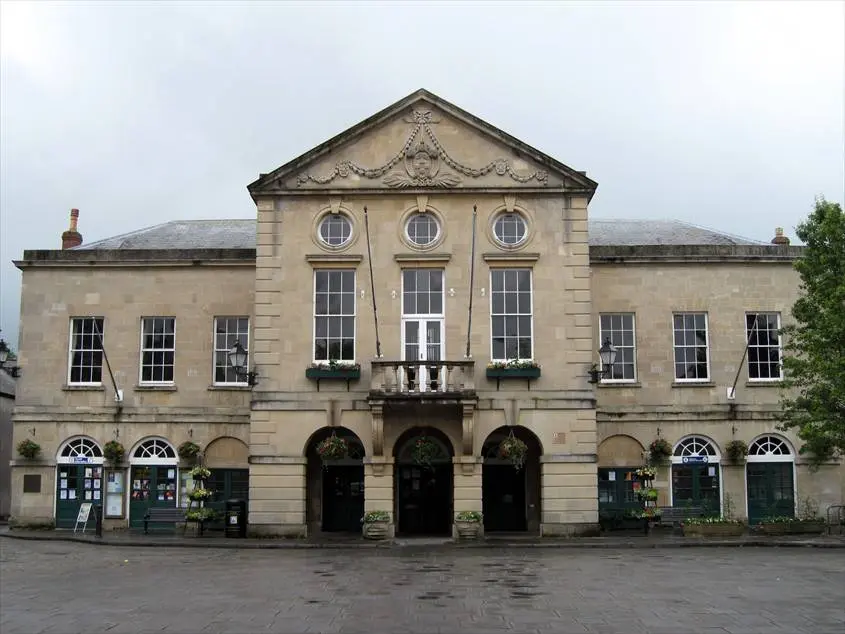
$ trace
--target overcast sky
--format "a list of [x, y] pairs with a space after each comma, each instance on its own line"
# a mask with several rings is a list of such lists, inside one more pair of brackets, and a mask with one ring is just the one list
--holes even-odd
[[0, 6], [2, 72], [0, 94], [0, 326], [7, 341], [17, 343], [21, 273], [10, 263], [26, 249], [58, 249], [71, 206], [81, 209], [80, 230], [87, 242], [174, 219], [253, 218], [255, 211], [246, 184], [422, 86], [599, 181], [590, 211], [593, 218], [676, 218], [746, 237], [769, 241], [779, 225], [791, 236], [818, 194], [840, 203], [845, 195], [845, 103], [845, 2], [552, 3], [248, 2], [3, 2]]

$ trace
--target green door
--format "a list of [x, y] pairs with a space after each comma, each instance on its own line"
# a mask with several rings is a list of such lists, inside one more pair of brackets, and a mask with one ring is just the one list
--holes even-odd
[[628, 511], [638, 511], [642, 509], [642, 505], [638, 500], [635, 494], [635, 484], [639, 485], [635, 475], [636, 468], [598, 468], [599, 514], [608, 518], [620, 518], [625, 516]]
[[773, 462], [771, 463], [747, 463], [746, 471], [747, 492], [749, 523], [754, 524], [758, 523], [766, 516], [794, 516], [794, 497], [793, 464], [789, 462]]
[[219, 512], [220, 518], [216, 521], [206, 526], [210, 529], [224, 529], [223, 517], [226, 501], [232, 499], [242, 499], [246, 501], [248, 510], [249, 488], [249, 469], [210, 469], [211, 474], [204, 486], [213, 492], [213, 496], [204, 505]]
[[673, 507], [699, 507], [703, 509], [706, 515], [720, 515], [721, 511], [719, 473], [719, 464], [672, 464], [672, 483]]
[[[80, 507], [83, 502], [89, 502], [102, 505], [102, 466], [89, 465], [66, 465], [62, 464], [57, 466], [56, 515], [56, 528], [74, 528]], [[94, 517], [93, 513], [89, 516], [88, 528], [94, 528]]]
[[322, 474], [323, 484], [322, 511], [322, 530], [328, 532], [343, 532], [360, 533], [361, 527], [361, 519], [364, 514], [364, 465], [330, 465], [325, 467]]
[[[133, 466], [131, 470], [129, 514], [131, 529], [143, 529], [144, 523], [144, 515], [149, 507], [176, 507], [177, 495], [177, 471], [176, 466]], [[172, 531], [174, 525], [165, 525], [150, 525], [150, 530], [159, 530]]]

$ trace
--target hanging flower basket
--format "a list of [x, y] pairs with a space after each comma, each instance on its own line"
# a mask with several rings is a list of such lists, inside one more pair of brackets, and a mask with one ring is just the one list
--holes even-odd
[[412, 450], [412, 458], [416, 464], [427, 466], [431, 466], [431, 461], [441, 455], [441, 447], [434, 441], [425, 435], [421, 435], [415, 441]]
[[195, 488], [188, 493], [189, 500], [190, 499], [193, 501], [203, 501], [207, 500], [212, 497], [213, 491], [203, 488]]
[[205, 480], [210, 477], [211, 473], [209, 469], [201, 466], [195, 466], [190, 472], [191, 477], [195, 480], [199, 480], [200, 481]]
[[656, 438], [649, 446], [649, 450], [650, 462], [653, 464], [660, 464], [666, 461], [672, 454], [672, 446], [663, 438]]
[[733, 440], [726, 445], [725, 452], [729, 460], [735, 463], [740, 463], [744, 461], [748, 453], [748, 446], [743, 440]]
[[27, 459], [33, 459], [37, 457], [41, 450], [40, 445], [29, 439], [25, 439], [17, 445], [17, 452], [23, 457]]
[[334, 460], [339, 460], [347, 457], [349, 450], [348, 444], [345, 439], [336, 436], [334, 432], [330, 436], [319, 443], [316, 448], [318, 454], [323, 461]]
[[499, 457], [510, 461], [517, 470], [521, 469], [525, 462], [528, 449], [527, 444], [523, 441], [515, 437], [512, 430], [508, 437], [500, 443], [498, 450]]
[[125, 454], [125, 448], [120, 442], [113, 440], [106, 443], [103, 449], [104, 458], [112, 464], [117, 465], [122, 462]]
[[179, 446], [177, 451], [181, 459], [187, 462], [195, 462], [200, 452], [200, 446], [192, 441], [186, 441]]
[[644, 466], [639, 468], [635, 472], [639, 480], [653, 480], [656, 475], [656, 469], [652, 466]]

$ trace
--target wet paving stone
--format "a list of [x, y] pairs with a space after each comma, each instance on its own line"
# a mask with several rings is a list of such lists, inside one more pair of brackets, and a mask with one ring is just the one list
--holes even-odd
[[504, 549], [406, 551], [334, 550], [330, 553], [299, 550], [211, 550], [170, 548], [97, 547], [84, 544], [64, 545], [4, 539], [0, 541], [0, 631], [4, 634], [34, 634], [75, 631], [138, 634], [148, 632], [218, 632], [341, 633], [520, 632], [598, 634], [774, 633], [823, 634], [845, 631], [845, 550], [746, 548], [709, 548], [676, 550]]

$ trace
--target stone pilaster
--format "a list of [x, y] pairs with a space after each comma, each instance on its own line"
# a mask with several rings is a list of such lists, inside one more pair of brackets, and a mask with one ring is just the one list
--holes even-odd
[[[453, 509], [455, 514], [464, 511], [471, 511], [482, 512], [482, 478], [483, 458], [478, 456], [455, 456], [453, 460], [453, 492], [454, 500]], [[480, 528], [480, 534], [483, 534], [483, 524]]]
[[394, 497], [394, 459], [381, 456], [373, 456], [364, 460], [364, 511], [386, 511], [390, 513], [391, 519], [388, 531], [388, 537], [392, 538], [395, 534], [395, 523], [396, 519]]

